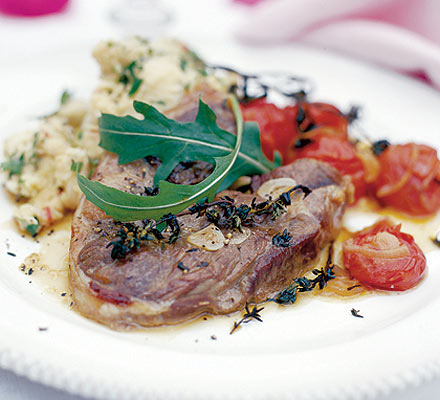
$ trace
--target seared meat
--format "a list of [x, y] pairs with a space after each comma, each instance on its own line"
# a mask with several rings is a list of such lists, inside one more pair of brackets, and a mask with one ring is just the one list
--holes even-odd
[[[295, 195], [288, 211], [273, 221], [269, 216], [262, 216], [246, 229], [249, 236], [239, 245], [232, 241], [217, 251], [209, 251], [193, 245], [187, 240], [189, 236], [211, 224], [205, 216], [187, 215], [180, 217], [181, 234], [175, 243], [162, 245], [152, 241], [142, 245], [140, 249], [127, 254], [124, 259], [113, 259], [108, 245], [120, 227], [102, 211], [83, 198], [74, 217], [72, 227], [70, 281], [76, 307], [83, 315], [115, 328], [123, 328], [131, 326], [152, 326], [177, 324], [205, 313], [225, 314], [242, 309], [246, 303], [259, 303], [275, 295], [291, 283], [293, 279], [304, 274], [322, 249], [335, 238], [338, 232], [347, 197], [347, 185], [336, 170], [324, 163], [304, 158], [288, 166], [278, 168], [268, 175], [254, 179], [252, 189], [256, 190], [263, 181], [277, 177], [287, 177], [314, 190], [306, 198], [301, 194]], [[143, 190], [144, 186], [151, 186], [158, 163], [141, 160], [125, 165], [118, 165], [116, 156], [109, 154], [100, 162], [94, 178], [105, 184], [124, 190], [129, 186], [134, 193]], [[226, 195], [235, 200], [235, 204], [250, 204], [255, 197], [257, 201], [265, 200], [255, 195], [232, 191], [219, 193], [218, 198]], [[174, 180], [180, 183], [193, 182], [196, 172], [193, 163], [175, 172]], [[272, 238], [286, 228], [292, 237], [287, 248], [273, 245]], [[217, 107], [211, 102], [217, 114], [228, 111]], [[225, 238], [232, 231], [221, 228]]]

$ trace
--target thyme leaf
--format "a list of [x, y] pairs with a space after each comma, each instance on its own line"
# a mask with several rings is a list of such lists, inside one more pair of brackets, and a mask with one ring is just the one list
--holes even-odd
[[363, 318], [364, 318], [363, 316], [359, 314], [360, 310], [357, 310], [353, 308], [351, 309], [351, 313], [354, 317]]
[[373, 141], [372, 147], [373, 153], [377, 156], [379, 156], [390, 144], [391, 143], [387, 140], [379, 140], [374, 142]]
[[350, 109], [345, 115], [349, 123], [352, 123], [360, 118], [359, 117], [361, 111], [361, 107], [357, 105], [353, 105]]
[[292, 237], [286, 228], [282, 233], [278, 233], [272, 238], [272, 242], [274, 246], [281, 247], [291, 247], [292, 245], [290, 242], [292, 238]]

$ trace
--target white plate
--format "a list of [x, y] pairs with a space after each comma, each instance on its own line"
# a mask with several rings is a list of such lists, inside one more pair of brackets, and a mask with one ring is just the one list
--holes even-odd
[[[82, 395], [113, 399], [167, 398], [186, 399], [272, 399], [359, 398], [418, 383], [440, 372], [440, 323], [437, 317], [440, 312], [440, 250], [427, 254], [429, 269], [428, 276], [416, 289], [399, 295], [380, 295], [349, 301], [327, 301], [318, 297], [304, 300], [291, 307], [268, 306], [262, 313], [264, 323], [252, 322], [230, 336], [229, 331], [237, 316], [209, 318], [177, 328], [151, 329], [136, 333], [115, 332], [75, 314], [43, 292], [16, 268], [22, 259], [37, 244], [25, 240], [4, 224], [10, 217], [11, 205], [3, 193], [0, 202], [2, 209], [0, 235], [0, 365], [38, 381]], [[223, 48], [219, 46], [200, 46], [201, 53], [212, 61], [235, 66], [245, 71], [284, 69], [313, 79], [316, 87], [314, 98], [335, 103], [345, 109], [351, 104], [363, 105], [362, 127], [374, 138], [387, 137], [395, 141], [415, 140], [437, 146], [440, 121], [440, 97], [438, 93], [415, 81], [351, 60], [305, 48], [286, 46], [267, 49]], [[86, 96], [96, 80], [97, 69], [81, 48], [68, 53], [55, 51], [39, 58], [12, 68], [3, 67], [1, 76], [9, 76], [0, 93], [0, 131], [3, 138], [12, 133], [31, 117], [46, 113], [55, 107], [61, 89], [69, 87]], [[350, 313], [352, 307], [361, 310], [365, 318], [353, 318]], [[6, 256], [6, 236], [16, 257]], [[47, 331], [39, 331], [38, 327], [48, 327]]]

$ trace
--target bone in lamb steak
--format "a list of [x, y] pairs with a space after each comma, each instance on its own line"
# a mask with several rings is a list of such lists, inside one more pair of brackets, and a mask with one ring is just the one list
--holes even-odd
[[[341, 220], [349, 192], [349, 186], [336, 170], [324, 163], [309, 159], [302, 159], [290, 165], [278, 168], [269, 174], [254, 178], [251, 186], [254, 193], [265, 180], [282, 177], [292, 178], [297, 182], [314, 190], [306, 197], [296, 194], [288, 211], [273, 221], [269, 216], [261, 216], [249, 229], [250, 236], [240, 244], [229, 244], [216, 251], [206, 251], [187, 242], [187, 237], [211, 224], [205, 216], [186, 215], [179, 218], [182, 233], [175, 243], [163, 246], [153, 242], [148, 242], [122, 259], [113, 259], [108, 245], [120, 227], [101, 210], [83, 198], [73, 218], [70, 252], [70, 283], [76, 308], [83, 315], [116, 329], [140, 326], [153, 326], [178, 324], [205, 313], [226, 314], [243, 309], [246, 303], [258, 303], [274, 296], [296, 278], [304, 274], [322, 249], [336, 237], [341, 225]], [[133, 193], [153, 184], [153, 177], [159, 161], [152, 158], [118, 166], [117, 155], [107, 154], [97, 168], [93, 179], [122, 190], [131, 185]], [[196, 183], [208, 175], [211, 165], [201, 162], [178, 165], [168, 179], [178, 183]], [[220, 126], [230, 130], [234, 120], [229, 110], [223, 106], [223, 99], [214, 93], [204, 93], [204, 99], [218, 116]], [[184, 121], [194, 119], [198, 100], [196, 96], [189, 100], [171, 116]], [[246, 194], [236, 191], [226, 191], [218, 194], [218, 198], [226, 195], [235, 200], [235, 204], [250, 204], [256, 196], [256, 202], [265, 200], [253, 194]], [[272, 242], [272, 238], [285, 229], [291, 234], [290, 247], [277, 247]], [[230, 231], [221, 228], [225, 236]], [[177, 266], [185, 266], [185, 271]]]

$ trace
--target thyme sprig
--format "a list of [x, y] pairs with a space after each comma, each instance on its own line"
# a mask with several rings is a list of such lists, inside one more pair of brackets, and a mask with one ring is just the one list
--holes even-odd
[[283, 193], [275, 199], [270, 199], [257, 203], [255, 198], [252, 200], [251, 205], [243, 204], [237, 205], [234, 200], [227, 196], [223, 197], [213, 207], [207, 207], [202, 203], [189, 208], [198, 212], [198, 216], [204, 215], [211, 222], [220, 227], [242, 231], [242, 226], [249, 226], [254, 224], [257, 216], [270, 215], [271, 219], [275, 220], [281, 215], [286, 212], [286, 207], [292, 204], [291, 194], [299, 190], [303, 192], [305, 198], [312, 192], [309, 188], [303, 185], [298, 185]]
[[231, 87], [230, 91], [240, 99], [240, 102], [248, 102], [258, 98], [265, 97], [271, 92], [273, 92], [288, 98], [293, 98], [298, 101], [302, 101], [307, 97], [307, 93], [312, 90], [312, 86], [311, 82], [304, 78], [295, 76], [281, 72], [267, 72], [259, 74], [246, 74], [230, 67], [218, 65], [207, 65], [207, 68], [214, 71], [221, 70], [237, 74], [240, 78], [238, 84]]
[[[333, 244], [330, 244], [329, 253], [325, 267], [318, 269], [314, 268], [311, 272], [315, 277], [312, 279], [305, 277], [296, 278], [293, 283], [293, 284], [284, 289], [276, 296], [272, 298], [268, 298], [265, 302], [275, 302], [282, 305], [294, 304], [297, 298], [297, 293], [312, 291], [317, 285], [321, 291], [326, 285], [328, 281], [335, 278], [335, 274], [333, 272], [334, 265], [332, 263], [332, 250]], [[231, 335], [242, 323], [246, 323], [253, 319], [263, 322], [259, 313], [263, 308], [258, 309], [256, 305], [251, 311], [246, 303], [245, 312], [241, 320], [235, 322], [230, 333]]]
[[[299, 189], [304, 193], [305, 197], [312, 192], [310, 189], [302, 185], [296, 185], [295, 187], [283, 193], [277, 198], [273, 200], [270, 199], [256, 204], [256, 198], [253, 199], [251, 206], [244, 204], [236, 205], [234, 200], [228, 196], [224, 196], [219, 199], [212, 202], [200, 202], [177, 214], [170, 213], [166, 215], [158, 221], [148, 219], [133, 223], [128, 223], [114, 222], [122, 226], [115, 235], [117, 239], [109, 243], [107, 247], [112, 246], [111, 255], [112, 259], [124, 259], [128, 253], [139, 249], [143, 243], [154, 241], [157, 243], [164, 243], [173, 244], [179, 237], [181, 232], [178, 218], [187, 215], [197, 215], [197, 217], [205, 216], [210, 221], [220, 227], [225, 227], [231, 229], [237, 229], [241, 231], [243, 224], [248, 226], [253, 224], [256, 216], [267, 214], [271, 216], [271, 219], [275, 219], [287, 210], [285, 207], [291, 204], [291, 194]], [[170, 233], [166, 238], [164, 232]], [[288, 239], [283, 237], [281, 240]]]
[[312, 273], [316, 276], [312, 279], [305, 277], [296, 278], [293, 284], [286, 288], [281, 291], [278, 295], [273, 298], [268, 299], [268, 301], [273, 301], [279, 304], [285, 305], [290, 304], [295, 304], [297, 297], [297, 293], [312, 291], [318, 284], [319, 289], [323, 289], [328, 281], [336, 277], [333, 272], [334, 265], [330, 265], [319, 269], [313, 269]]
[[[112, 246], [111, 253], [112, 259], [124, 259], [129, 252], [139, 249], [142, 244], [146, 242], [151, 241], [166, 243], [173, 243], [180, 237], [180, 226], [175, 214], [168, 214], [158, 221], [150, 220], [144, 220], [137, 223], [125, 223], [115, 222], [115, 224], [121, 225], [121, 227], [116, 234], [117, 239], [111, 242], [106, 246], [108, 247]], [[169, 233], [167, 237], [161, 232], [165, 231]]]
[[292, 284], [283, 290], [276, 296], [267, 300], [268, 301], [272, 301], [282, 305], [293, 304], [296, 302], [297, 297], [297, 293], [312, 291], [317, 285], [321, 291], [326, 285], [328, 281], [335, 278], [335, 275], [333, 271], [334, 266], [332, 262], [332, 256], [333, 242], [329, 248], [327, 261], [325, 266], [319, 269], [314, 268], [311, 272], [315, 277], [312, 279], [305, 277], [296, 278]]
[[[115, 221], [115, 224], [122, 226], [115, 234], [117, 239], [109, 243], [106, 247], [112, 247], [110, 256], [114, 259], [124, 259], [128, 253], [139, 249], [144, 243], [153, 241], [157, 243], [166, 243], [171, 244], [175, 242], [180, 236], [181, 231], [178, 217], [190, 214], [196, 214], [209, 207], [219, 204], [231, 204], [232, 199], [222, 199], [210, 203], [206, 202], [201, 204], [197, 204], [183, 211], [176, 215], [171, 213], [166, 215], [158, 221], [150, 220], [146, 219], [135, 223], [123, 223]], [[170, 233], [167, 235], [164, 233]]]
[[246, 303], [245, 308], [245, 313], [242, 318], [238, 321], [235, 321], [232, 329], [230, 332], [230, 334], [234, 333], [240, 326], [241, 324], [250, 322], [252, 320], [256, 320], [260, 322], [264, 322], [263, 321], [260, 314], [259, 313], [265, 308], [263, 307], [259, 308], [255, 305], [250, 311], [248, 303]]

